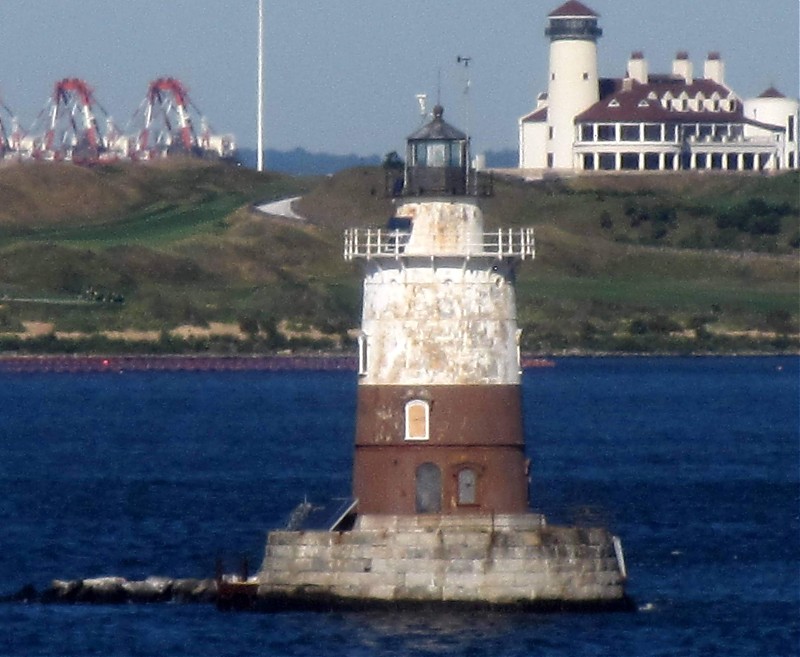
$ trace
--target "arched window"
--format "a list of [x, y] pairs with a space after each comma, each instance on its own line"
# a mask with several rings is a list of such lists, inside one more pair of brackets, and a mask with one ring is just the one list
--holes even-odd
[[405, 440], [429, 440], [429, 406], [428, 402], [421, 400], [412, 400], [406, 403], [405, 410]]
[[472, 505], [476, 504], [477, 497], [476, 493], [477, 483], [477, 475], [474, 469], [468, 468], [463, 468], [458, 473], [458, 505]]

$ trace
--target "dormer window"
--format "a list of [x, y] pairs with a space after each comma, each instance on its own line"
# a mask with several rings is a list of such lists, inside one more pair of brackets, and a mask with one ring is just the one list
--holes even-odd
[[616, 108], [620, 107], [620, 102], [616, 99], [612, 99], [608, 104], [609, 109], [610, 108]]
[[649, 104], [647, 100], [643, 99], [639, 101], [638, 106], [639, 108], [649, 107]]

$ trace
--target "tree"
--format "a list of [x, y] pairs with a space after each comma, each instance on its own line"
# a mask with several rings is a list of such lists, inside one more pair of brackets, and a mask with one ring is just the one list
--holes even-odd
[[392, 170], [403, 169], [405, 165], [403, 160], [400, 157], [396, 151], [391, 151], [385, 155], [383, 163], [383, 168]]

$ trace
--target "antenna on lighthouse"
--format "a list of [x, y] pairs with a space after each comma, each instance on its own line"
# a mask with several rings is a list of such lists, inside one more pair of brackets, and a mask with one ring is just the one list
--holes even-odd
[[466, 79], [463, 92], [465, 99], [465, 128], [468, 138], [470, 134], [469, 125], [469, 94], [471, 83], [469, 72], [469, 65], [472, 59], [471, 57], [463, 56], [457, 56], [456, 62], [464, 65]]
[[459, 55], [456, 60], [458, 64], [463, 64], [464, 66], [466, 80], [465, 81], [464, 92], [465, 122], [464, 127], [467, 137], [467, 144], [466, 142], [467, 151], [465, 161], [465, 170], [469, 172], [471, 156], [470, 112], [470, 101], [469, 94], [471, 83], [469, 71], [469, 67], [472, 57]]
[[264, 143], [263, 124], [264, 102], [263, 58], [264, 42], [264, 13], [263, 0], [258, 0], [258, 33], [257, 56], [257, 166], [257, 171], [262, 172], [264, 167]]

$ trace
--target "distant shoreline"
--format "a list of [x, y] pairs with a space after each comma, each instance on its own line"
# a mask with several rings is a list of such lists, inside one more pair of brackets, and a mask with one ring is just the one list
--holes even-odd
[[[241, 355], [99, 355], [0, 355], [0, 372], [102, 372], [139, 371], [295, 371], [299, 370], [318, 371], [356, 371], [358, 362], [356, 355], [308, 354]], [[551, 358], [523, 357], [523, 367], [551, 367], [556, 364]]]
[[345, 355], [202, 355], [75, 355], [0, 355], [0, 372], [111, 372], [134, 371], [278, 371], [309, 370], [322, 371], [355, 370], [357, 363], [355, 356]]
[[[229, 355], [88, 355], [84, 354], [14, 355], [0, 354], [0, 373], [33, 373], [60, 372], [69, 373], [92, 372], [179, 371], [221, 372], [228, 371], [356, 371], [358, 363], [356, 355], [312, 354]], [[800, 354], [794, 353], [733, 353], [681, 354], [653, 353], [571, 352], [564, 354], [542, 356], [528, 355], [522, 357], [522, 367], [526, 369], [556, 367], [557, 359], [574, 358], [588, 358], [683, 357], [699, 358], [744, 357], [797, 358]]]

